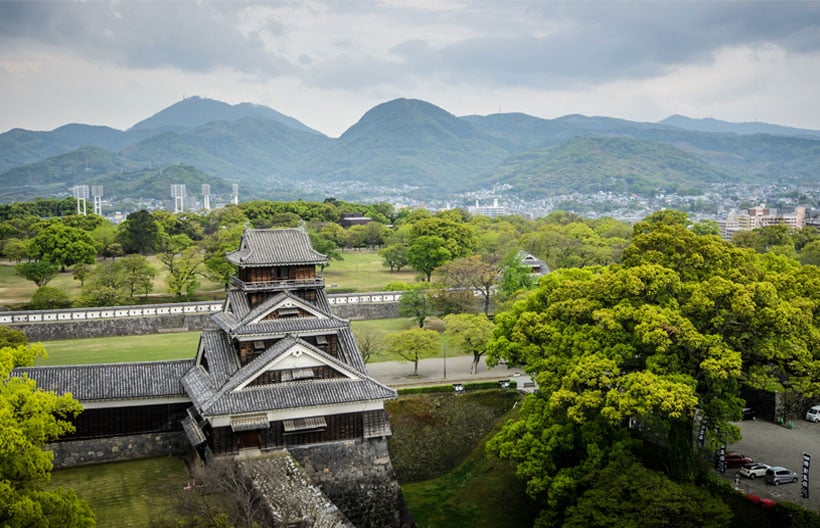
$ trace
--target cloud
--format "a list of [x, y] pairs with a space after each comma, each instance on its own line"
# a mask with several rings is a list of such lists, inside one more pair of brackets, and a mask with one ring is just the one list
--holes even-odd
[[204, 72], [226, 67], [242, 72], [274, 76], [284, 74], [294, 70], [289, 62], [266, 48], [261, 35], [265, 32], [275, 34], [282, 30], [272, 21], [252, 32], [244, 33], [239, 26], [244, 9], [232, 9], [240, 4], [196, 2], [0, 2], [0, 42], [7, 50], [11, 47], [22, 49], [44, 47], [72, 52], [87, 58], [105, 61], [117, 66], [149, 69], [171, 67], [193, 72]]

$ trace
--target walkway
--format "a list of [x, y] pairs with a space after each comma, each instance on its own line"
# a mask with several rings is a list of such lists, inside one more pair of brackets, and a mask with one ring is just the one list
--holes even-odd
[[408, 361], [395, 361], [368, 363], [367, 368], [369, 375], [384, 384], [394, 388], [455, 383], [465, 383], [481, 381], [508, 379], [517, 381], [519, 388], [532, 380], [519, 368], [511, 368], [501, 365], [492, 368], [488, 368], [482, 356], [476, 374], [470, 374], [470, 368], [472, 361], [472, 356], [466, 355], [453, 356], [455, 357], [424, 359], [419, 361], [418, 376], [413, 376], [413, 363]]

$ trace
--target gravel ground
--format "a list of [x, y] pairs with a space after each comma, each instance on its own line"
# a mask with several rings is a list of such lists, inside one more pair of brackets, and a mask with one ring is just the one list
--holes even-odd
[[[727, 447], [727, 452], [736, 451], [750, 457], [755, 461], [774, 466], [785, 466], [798, 474], [798, 482], [777, 486], [766, 484], [763, 478], [749, 479], [741, 476], [739, 489], [744, 492], [779, 501], [788, 501], [816, 511], [820, 509], [820, 425], [801, 420], [795, 421], [793, 430], [762, 420], [740, 422], [743, 440]], [[809, 477], [809, 498], [804, 500], [801, 496], [802, 468], [803, 452], [812, 455]], [[732, 482], [737, 469], [727, 469], [724, 477]]]

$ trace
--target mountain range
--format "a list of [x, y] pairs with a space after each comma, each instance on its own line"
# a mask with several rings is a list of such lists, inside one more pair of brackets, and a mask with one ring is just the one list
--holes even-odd
[[272, 108], [246, 103], [235, 105], [192, 96], [174, 104], [123, 131], [101, 126], [69, 124], [48, 132], [13, 129], [0, 135], [0, 198], [2, 202], [66, 194], [74, 184], [104, 185], [106, 198], [168, 198], [171, 184], [186, 183], [190, 194], [198, 194], [200, 184], [210, 184], [212, 194], [229, 194], [232, 183], [239, 183], [243, 198], [291, 199], [295, 197], [322, 199], [328, 193], [366, 201], [369, 188], [393, 189], [406, 195], [427, 199], [450, 199], [459, 193], [499, 188], [522, 199], [537, 199], [574, 192], [609, 192], [648, 195], [660, 192], [697, 194], [710, 185], [740, 183], [816, 184], [820, 160], [820, 132], [762, 123], [733, 123], [673, 115], [655, 124], [613, 118], [570, 115], [548, 120], [519, 113], [459, 117], [425, 101], [401, 98], [374, 106], [338, 138], [331, 138]]

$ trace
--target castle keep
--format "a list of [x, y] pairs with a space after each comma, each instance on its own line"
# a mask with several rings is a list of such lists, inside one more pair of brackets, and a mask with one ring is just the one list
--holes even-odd
[[180, 454], [194, 448], [202, 461], [214, 456], [235, 455], [287, 449], [356, 526], [387, 526], [400, 524], [401, 496], [385, 446], [390, 429], [384, 409], [384, 400], [395, 398], [397, 393], [369, 376], [349, 323], [333, 314], [321, 278], [316, 276], [316, 266], [327, 263], [327, 257], [313, 250], [307, 233], [300, 229], [245, 230], [239, 249], [228, 254], [228, 260], [238, 267], [222, 310], [211, 315], [214, 329], [203, 331], [193, 360], [76, 366], [20, 368], [15, 373], [33, 378], [41, 389], [72, 393], [86, 408], [76, 421], [77, 431], [54, 444], [56, 466], [97, 462], [154, 455]]

